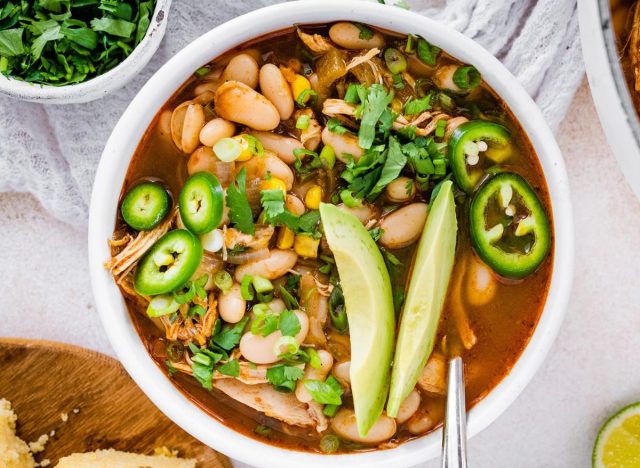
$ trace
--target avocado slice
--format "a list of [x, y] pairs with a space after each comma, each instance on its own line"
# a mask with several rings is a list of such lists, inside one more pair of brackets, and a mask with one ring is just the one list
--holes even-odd
[[355, 216], [341, 210], [334, 205], [321, 203], [320, 212], [325, 235], [335, 259], [342, 287], [350, 333], [351, 351], [350, 379], [358, 431], [363, 438], [382, 414], [388, 392], [390, 369], [394, 342], [395, 318], [390, 279], [381, 253], [369, 233]]
[[390, 392], [387, 407], [387, 414], [392, 417], [397, 416], [400, 405], [412, 390], [433, 349], [438, 325], [443, 307], [454, 262], [457, 234], [457, 225], [456, 212], [451, 181], [446, 181], [441, 186], [431, 205], [428, 217], [416, 252], [415, 261], [401, 318], [392, 372]]

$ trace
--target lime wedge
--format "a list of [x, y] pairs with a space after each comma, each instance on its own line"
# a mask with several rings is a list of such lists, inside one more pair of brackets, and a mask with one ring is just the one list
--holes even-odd
[[600, 430], [594, 445], [592, 460], [593, 468], [640, 468], [640, 401], [623, 408], [607, 420]]

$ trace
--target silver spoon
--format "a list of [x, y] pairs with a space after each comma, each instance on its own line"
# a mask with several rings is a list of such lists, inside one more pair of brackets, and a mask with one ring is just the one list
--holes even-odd
[[442, 448], [442, 468], [467, 468], [466, 447], [466, 417], [465, 392], [463, 374], [463, 362], [461, 357], [454, 357], [449, 362], [447, 396]]

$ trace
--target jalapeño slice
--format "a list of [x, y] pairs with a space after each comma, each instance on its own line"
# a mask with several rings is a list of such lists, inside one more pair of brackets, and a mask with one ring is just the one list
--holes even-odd
[[483, 184], [471, 202], [470, 213], [470, 234], [476, 251], [483, 261], [497, 273], [507, 278], [520, 279], [534, 272], [543, 261], [550, 250], [551, 238], [549, 222], [542, 204], [529, 184], [519, 175], [512, 173], [500, 173]]
[[144, 255], [137, 267], [134, 282], [135, 290], [142, 295], [154, 295], [165, 294], [176, 290], [187, 282], [193, 275], [200, 264], [203, 254], [203, 249], [197, 236], [184, 229], [176, 229], [162, 236]]
[[136, 230], [141, 231], [151, 230], [159, 224], [169, 211], [170, 205], [170, 196], [161, 184], [154, 182], [143, 182], [130, 190], [125, 196], [121, 205], [121, 213], [124, 220], [129, 226]]
[[486, 170], [494, 163], [501, 163], [510, 157], [512, 153], [511, 135], [508, 129], [501, 125], [487, 121], [477, 120], [464, 123], [455, 129], [448, 142], [448, 149], [451, 168], [458, 186], [468, 194], [472, 194], [482, 180]]
[[224, 200], [224, 196], [222, 186], [215, 176], [207, 172], [198, 172], [189, 177], [182, 188], [179, 198], [179, 209], [181, 218], [185, 226], [192, 232], [196, 234], [204, 234], [211, 231], [217, 227], [222, 219]]

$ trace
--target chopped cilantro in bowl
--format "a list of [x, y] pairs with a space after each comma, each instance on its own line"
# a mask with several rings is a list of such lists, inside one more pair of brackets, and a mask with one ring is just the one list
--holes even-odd
[[20, 99], [58, 103], [84, 102], [101, 97], [126, 83], [143, 68], [157, 49], [165, 31], [167, 13], [172, 0], [11, 0], [0, 3], [0, 92]]

